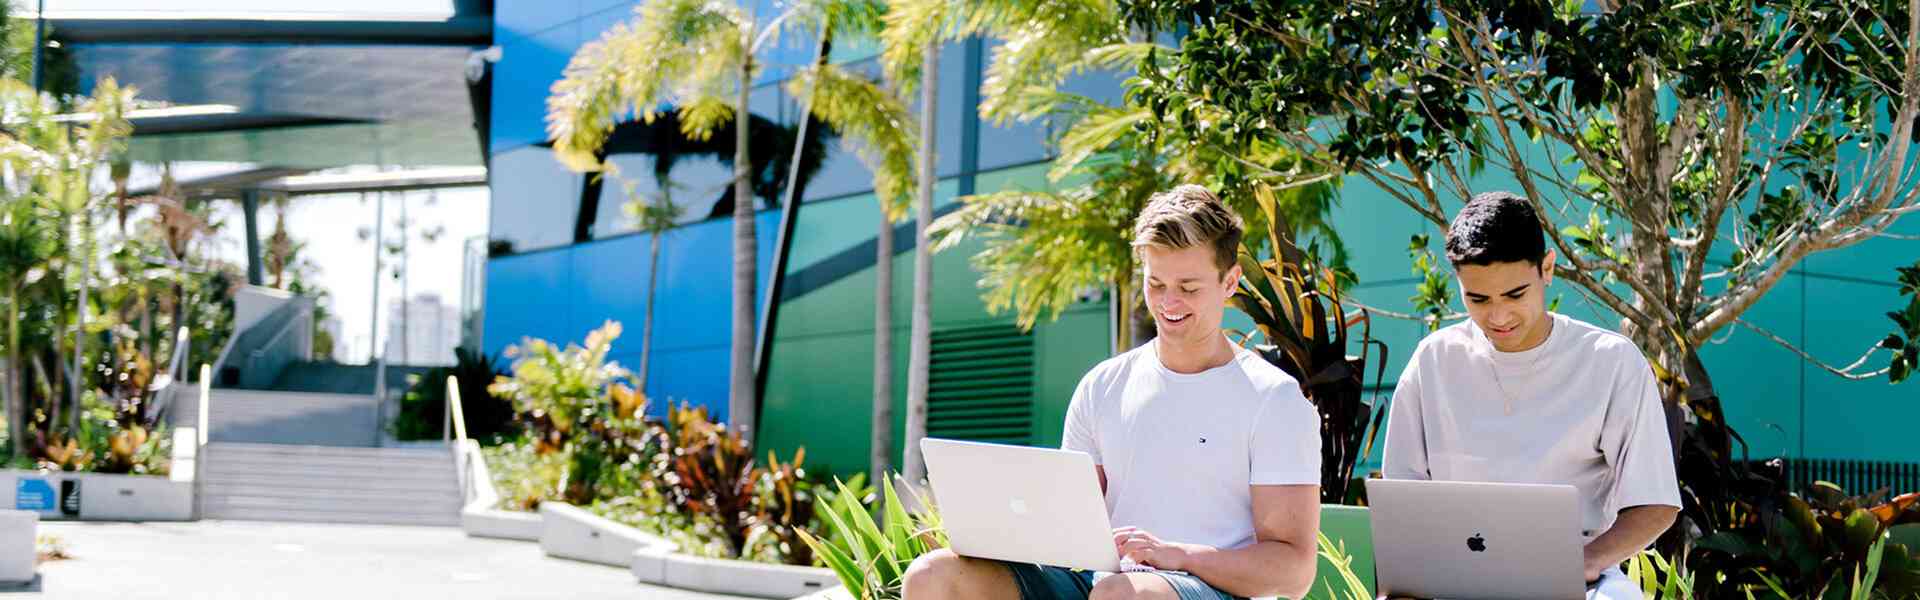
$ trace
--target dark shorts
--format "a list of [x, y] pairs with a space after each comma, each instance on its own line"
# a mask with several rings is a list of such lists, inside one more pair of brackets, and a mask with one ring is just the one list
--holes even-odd
[[[1022, 600], [1087, 600], [1096, 581], [1109, 574], [1080, 570], [1002, 562], [1009, 568], [1019, 589]], [[1166, 580], [1182, 600], [1246, 600], [1213, 588], [1197, 577], [1182, 573], [1155, 571], [1151, 572]]]

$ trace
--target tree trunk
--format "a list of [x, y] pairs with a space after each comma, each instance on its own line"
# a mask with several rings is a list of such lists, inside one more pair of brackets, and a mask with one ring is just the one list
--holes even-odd
[[893, 362], [892, 299], [893, 283], [892, 248], [894, 244], [893, 224], [887, 217], [887, 209], [883, 201], [880, 206], [881, 216], [876, 248], [876, 274], [874, 320], [872, 421], [870, 452], [871, 472], [869, 482], [879, 485], [892, 470], [893, 422], [893, 391], [892, 368]]
[[639, 385], [641, 393], [645, 396], [650, 366], [651, 347], [654, 319], [661, 240], [664, 230], [657, 229], [651, 233], [649, 273], [647, 286], [646, 305], [643, 321], [642, 342], [642, 351], [639, 368]]
[[144, 290], [138, 293], [140, 314], [140, 338], [144, 355], [150, 360], [156, 360], [156, 348], [153, 331], [153, 319], [151, 302]]
[[752, 60], [750, 56], [743, 63], [738, 74], [740, 79], [734, 115], [736, 134], [734, 164], [734, 253], [730, 382], [729, 419], [735, 429], [751, 440], [758, 431], [754, 422], [757, 403], [753, 367], [755, 339], [756, 260], [757, 240], [755, 230], [754, 199], [750, 180], [751, 170], [749, 148], [749, 96], [752, 80]]
[[905, 447], [905, 475], [908, 482], [918, 484], [926, 478], [926, 469], [919, 445], [927, 433], [928, 394], [931, 344], [931, 306], [932, 265], [927, 229], [933, 218], [932, 198], [935, 181], [935, 152], [939, 42], [936, 38], [925, 50], [922, 67], [919, 165], [918, 174], [915, 261], [910, 360]]
[[[88, 281], [91, 275], [93, 237], [89, 215], [83, 207], [79, 215], [81, 229], [79, 294], [76, 312], [76, 327], [73, 345], [73, 364], [67, 397], [68, 429], [70, 435], [79, 430], [82, 395], [87, 371], [84, 367], [84, 346], [90, 287]], [[49, 410], [49, 431], [57, 421], [56, 411]], [[49, 403], [58, 402], [50, 398]]]
[[6, 402], [10, 451], [10, 457], [21, 457], [24, 453], [24, 387], [21, 380], [22, 372], [21, 366], [22, 354], [20, 346], [20, 299], [21, 291], [16, 283], [10, 294], [10, 304], [8, 312], [8, 397]]

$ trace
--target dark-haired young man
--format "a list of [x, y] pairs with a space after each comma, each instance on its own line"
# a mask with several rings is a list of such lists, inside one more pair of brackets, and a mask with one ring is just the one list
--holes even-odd
[[1653, 371], [1636, 345], [1619, 334], [1546, 310], [1546, 288], [1552, 281], [1555, 254], [1546, 248], [1541, 222], [1528, 199], [1498, 192], [1475, 196], [1455, 218], [1446, 237], [1446, 253], [1455, 270], [1470, 319], [1428, 335], [1415, 350], [1394, 392], [1383, 461], [1385, 478], [1573, 485], [1579, 491], [1589, 597], [1616, 600], [1641, 598], [1639, 591], [1617, 566], [1652, 543], [1674, 520], [1680, 501], [1667, 430]]

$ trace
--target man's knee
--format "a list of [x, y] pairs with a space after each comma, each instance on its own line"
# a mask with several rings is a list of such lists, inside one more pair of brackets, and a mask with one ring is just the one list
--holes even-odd
[[953, 586], [953, 574], [957, 569], [958, 555], [947, 549], [939, 549], [919, 556], [911, 563], [902, 578], [902, 593], [909, 598], [936, 598], [948, 596], [945, 592]]
[[1156, 576], [1133, 574], [1115, 574], [1102, 579], [1094, 585], [1088, 600], [1156, 600], [1178, 598], [1170, 586]]
[[977, 589], [992, 584], [979, 580], [990, 575], [987, 571], [989, 563], [960, 556], [949, 549], [940, 549], [922, 555], [914, 560], [903, 575], [902, 590], [904, 598], [914, 600], [941, 600], [971, 597]]

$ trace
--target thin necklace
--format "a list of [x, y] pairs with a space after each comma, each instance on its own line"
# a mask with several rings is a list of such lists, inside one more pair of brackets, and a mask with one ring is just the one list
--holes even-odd
[[[1488, 337], [1488, 366], [1495, 382], [1502, 394], [1505, 401], [1505, 415], [1509, 416], [1513, 415], [1515, 398], [1505, 387], [1494, 355], [1500, 351], [1492, 345], [1492, 340]], [[1550, 321], [1548, 337], [1529, 350], [1543, 350], [1534, 354], [1529, 362], [1528, 371], [1530, 373], [1536, 370], [1540, 355], [1545, 353], [1542, 348], [1551, 338], [1552, 326]]]

